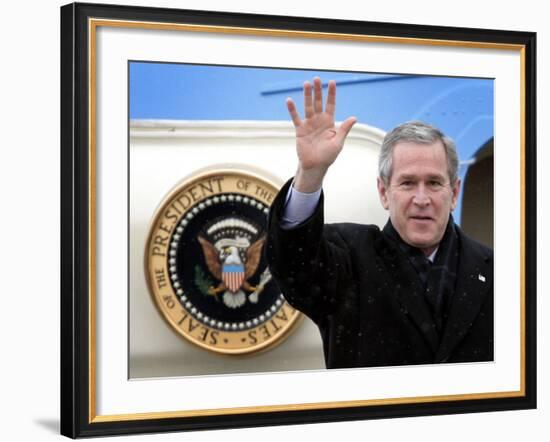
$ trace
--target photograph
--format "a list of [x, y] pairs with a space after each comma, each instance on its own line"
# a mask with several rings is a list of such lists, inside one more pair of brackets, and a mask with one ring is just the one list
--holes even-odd
[[[130, 378], [332, 368], [456, 362], [493, 361], [492, 247], [493, 243], [493, 201], [494, 79], [328, 71], [309, 71], [274, 68], [179, 64], [129, 61], [129, 199], [130, 203], [129, 234]], [[464, 287], [465, 291], [484, 292], [472, 316], [483, 318], [483, 337], [471, 337], [473, 343], [436, 355], [439, 346], [455, 340], [451, 335], [468, 331], [445, 325], [447, 321], [463, 321], [460, 314], [449, 320], [450, 304], [458, 282], [468, 278], [470, 270], [463, 266], [474, 257], [461, 258], [458, 244], [448, 250], [457, 256], [456, 263], [445, 263], [440, 251], [436, 268], [449, 268], [430, 282], [431, 290], [439, 291], [439, 317], [434, 321], [435, 311], [405, 294], [390, 299], [401, 310], [393, 322], [384, 311], [388, 304], [374, 305], [377, 291], [385, 300], [395, 287], [384, 290], [368, 284], [364, 288], [369, 318], [385, 318], [381, 325], [358, 316], [359, 325], [349, 325], [350, 316], [328, 328], [316, 321], [317, 310], [302, 316], [302, 308], [288, 304], [269, 262], [268, 211], [283, 183], [294, 176], [298, 163], [294, 128], [285, 102], [290, 97], [302, 107], [305, 81], [312, 85], [316, 77], [320, 82], [320, 100], [332, 81], [338, 90], [335, 122], [352, 115], [358, 120], [346, 137], [346, 146], [326, 176], [326, 223], [349, 222], [385, 229], [389, 217], [377, 191], [378, 163], [385, 134], [403, 124], [401, 139], [429, 145], [440, 139], [455, 157], [455, 164], [438, 172], [442, 181], [429, 182], [426, 201], [415, 202], [415, 216], [434, 220], [437, 227], [432, 235], [441, 241], [451, 215], [456, 228], [477, 242], [485, 268], [475, 287]], [[398, 349], [382, 344], [387, 355], [360, 359], [361, 348], [373, 348], [373, 343], [355, 339], [363, 333], [379, 341], [397, 340]], [[332, 356], [336, 329], [349, 338], [337, 346], [353, 357]], [[440, 187], [450, 189], [441, 201], [446, 211], [435, 204]], [[307, 259], [296, 250], [289, 261]], [[306, 297], [307, 286], [299, 288], [298, 297]], [[394, 277], [387, 274], [383, 282], [392, 284]], [[444, 339], [444, 328], [456, 330]], [[409, 346], [419, 357], [402, 351]], [[374, 261], [375, 257], [363, 256], [359, 261]], [[449, 172], [457, 184], [451, 189]], [[475, 347], [468, 356], [466, 346]]]

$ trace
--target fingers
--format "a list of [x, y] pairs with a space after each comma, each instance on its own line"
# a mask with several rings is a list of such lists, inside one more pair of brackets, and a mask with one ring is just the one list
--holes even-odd
[[[305, 82], [303, 87], [304, 95], [305, 118], [310, 118], [314, 116], [314, 114], [319, 114], [323, 112], [323, 88], [321, 79], [318, 77], [313, 78], [313, 87], [309, 81]], [[326, 105], [326, 112], [333, 116], [335, 112], [336, 98], [336, 85], [335, 81], [331, 80], [328, 85], [328, 95]]]
[[322, 113], [323, 111], [322, 87], [321, 79], [319, 77], [315, 77], [314, 80], [314, 109], [315, 113]]
[[328, 84], [328, 93], [326, 105], [326, 112], [332, 116], [334, 116], [336, 104], [336, 84], [334, 80], [330, 80]]
[[312, 94], [312, 87], [308, 80], [304, 84], [303, 88], [304, 98], [304, 105], [305, 115], [306, 119], [309, 118], [313, 117], [314, 113], [314, 110]]
[[[313, 86], [309, 81], [305, 81], [303, 85], [304, 106], [305, 118], [306, 119], [314, 118], [315, 114], [319, 114], [323, 113], [323, 100], [322, 81], [318, 76], [313, 79]], [[336, 83], [334, 80], [330, 80], [328, 84], [328, 94], [326, 102], [325, 112], [334, 118], [336, 105]], [[287, 97], [287, 107], [293, 122], [296, 127], [302, 123], [293, 100]]]
[[287, 98], [286, 101], [287, 108], [293, 123], [295, 127], [296, 127], [300, 126], [301, 122], [301, 120], [297, 111], [295, 104], [291, 98]]

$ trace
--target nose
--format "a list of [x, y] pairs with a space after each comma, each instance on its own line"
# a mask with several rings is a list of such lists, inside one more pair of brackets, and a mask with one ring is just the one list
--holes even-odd
[[418, 206], [423, 207], [427, 207], [430, 203], [430, 198], [428, 194], [427, 190], [424, 184], [419, 184], [416, 188], [415, 192], [413, 196], [413, 203]]

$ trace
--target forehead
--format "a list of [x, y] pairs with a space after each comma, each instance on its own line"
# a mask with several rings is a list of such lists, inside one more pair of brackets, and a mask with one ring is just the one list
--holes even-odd
[[448, 178], [447, 160], [445, 150], [442, 141], [438, 140], [431, 144], [421, 144], [413, 142], [400, 142], [395, 145], [392, 154], [392, 176], [395, 177], [402, 175], [408, 175], [421, 176], [428, 175], [433, 176], [440, 175]]

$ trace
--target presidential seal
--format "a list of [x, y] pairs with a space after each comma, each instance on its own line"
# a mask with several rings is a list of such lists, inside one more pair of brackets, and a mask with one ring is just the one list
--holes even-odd
[[167, 195], [154, 216], [146, 246], [146, 273], [149, 290], [160, 313], [171, 327], [188, 340], [199, 346], [219, 353], [240, 354], [255, 352], [276, 345], [289, 334], [302, 315], [287, 303], [270, 273], [262, 253], [266, 238], [266, 225], [269, 208], [277, 192], [277, 187], [264, 178], [251, 172], [232, 170], [217, 170], [198, 174], [183, 182]]

